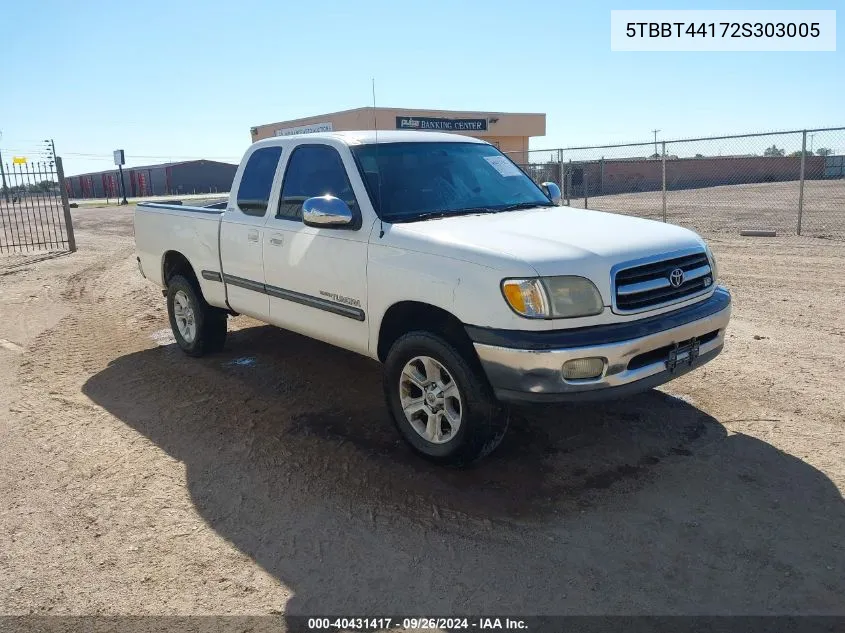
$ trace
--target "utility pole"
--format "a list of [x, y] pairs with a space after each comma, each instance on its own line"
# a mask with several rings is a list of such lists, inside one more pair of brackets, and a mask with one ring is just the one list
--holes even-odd
[[660, 129], [654, 129], [652, 131], [654, 135], [654, 156], [657, 157], [659, 156], [658, 152], [657, 143], [657, 133], [661, 131]]
[[44, 139], [45, 150], [47, 155], [50, 160], [51, 165], [54, 165], [56, 156], [54, 140], [50, 139]]
[[809, 152], [812, 156], [813, 152], [813, 145], [815, 133], [811, 133], [808, 135], [810, 138], [810, 148]]
[[[0, 178], [2, 181], [2, 185], [3, 195], [6, 203], [9, 204], [9, 194], [6, 181], [5, 170], [2, 157], [2, 152], [0, 152]], [[2, 140], [2, 133], [0, 130], [0, 140]]]

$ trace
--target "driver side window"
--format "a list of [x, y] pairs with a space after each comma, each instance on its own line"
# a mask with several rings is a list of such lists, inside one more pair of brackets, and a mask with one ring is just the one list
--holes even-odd
[[294, 149], [288, 162], [284, 176], [277, 218], [302, 221], [302, 204], [308, 198], [330, 194], [344, 201], [355, 214], [357, 214], [357, 202], [340, 156], [334, 148], [326, 145], [301, 145]]

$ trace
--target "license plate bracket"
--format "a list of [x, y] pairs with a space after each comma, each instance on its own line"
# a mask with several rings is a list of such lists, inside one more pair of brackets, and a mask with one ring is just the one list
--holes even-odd
[[674, 344], [674, 347], [670, 350], [666, 365], [667, 370], [672, 374], [679, 367], [688, 366], [692, 365], [699, 355], [700, 341], [694, 337], [690, 340]]

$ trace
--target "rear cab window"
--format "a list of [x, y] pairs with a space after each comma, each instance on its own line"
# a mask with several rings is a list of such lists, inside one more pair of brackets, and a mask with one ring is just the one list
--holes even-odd
[[260, 217], [265, 215], [268, 205], [275, 175], [283, 149], [279, 146], [271, 146], [258, 149], [251, 154], [244, 169], [239, 185], [237, 195], [237, 205], [240, 211], [247, 215]]

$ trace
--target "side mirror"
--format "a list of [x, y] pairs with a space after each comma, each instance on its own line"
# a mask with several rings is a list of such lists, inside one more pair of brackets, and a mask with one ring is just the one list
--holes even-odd
[[562, 196], [560, 187], [554, 182], [542, 182], [541, 187], [544, 192], [550, 199], [554, 204], [559, 206], [562, 200]]
[[304, 224], [318, 228], [345, 227], [353, 224], [353, 213], [345, 202], [331, 195], [325, 195], [318, 197], [313, 197], [305, 200], [302, 207], [302, 217]]

